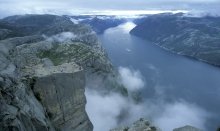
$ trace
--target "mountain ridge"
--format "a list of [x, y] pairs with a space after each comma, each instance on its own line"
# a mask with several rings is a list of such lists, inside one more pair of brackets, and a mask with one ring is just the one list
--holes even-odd
[[160, 47], [167, 50], [178, 54], [187, 56], [216, 66], [220, 66], [220, 59], [219, 54], [220, 48], [220, 44], [218, 43], [220, 40], [219, 33], [220, 35], [220, 27], [219, 23], [220, 19], [219, 17], [203, 17], [199, 18], [191, 17], [187, 17], [181, 14], [172, 15], [170, 14], [158, 14], [160, 15], [155, 15], [147, 17], [144, 22], [138, 25], [130, 32], [131, 34], [142, 38], [150, 41], [154, 43]]

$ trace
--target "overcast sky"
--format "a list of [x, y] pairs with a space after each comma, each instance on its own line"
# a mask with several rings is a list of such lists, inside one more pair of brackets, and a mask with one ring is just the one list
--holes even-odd
[[2, 16], [14, 14], [35, 13], [61, 13], [59, 14], [66, 13], [77, 13], [85, 11], [104, 10], [189, 10], [206, 11], [218, 13], [220, 6], [220, 0], [0, 0], [0, 15]]

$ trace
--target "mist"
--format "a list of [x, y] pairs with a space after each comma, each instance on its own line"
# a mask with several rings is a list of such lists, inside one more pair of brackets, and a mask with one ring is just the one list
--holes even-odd
[[[181, 127], [187, 125], [192, 125], [199, 128], [206, 129], [205, 124], [207, 118], [210, 117], [210, 114], [196, 105], [191, 103], [186, 102], [182, 100], [171, 102], [164, 101], [160, 94], [154, 99], [145, 99], [141, 102], [137, 104], [133, 101], [131, 97], [125, 97], [117, 93], [111, 93], [107, 95], [103, 95], [96, 90], [88, 88], [86, 90], [86, 95], [87, 101], [86, 110], [88, 114], [90, 119], [94, 126], [94, 131], [107, 131], [116, 127], [125, 125], [129, 125], [140, 118], [144, 118], [152, 122], [152, 124], [160, 128], [164, 131], [171, 131], [175, 128]], [[147, 88], [146, 84], [142, 75], [140, 71], [131, 69], [126, 67], [119, 67], [118, 70], [120, 74], [120, 79], [123, 85], [127, 88], [129, 92], [137, 91], [141, 91], [143, 88]], [[156, 89], [159, 90], [160, 88]]]
[[120, 125], [127, 124], [128, 124], [134, 121], [137, 117], [141, 117], [143, 114], [143, 106], [134, 104], [134, 103], [127, 98], [120, 95], [121, 94], [114, 93], [107, 95], [104, 96], [93, 90], [87, 89], [86, 90], [86, 95], [87, 101], [86, 110], [88, 114], [90, 119], [94, 126], [94, 131], [107, 131]]
[[62, 32], [62, 33], [55, 35], [54, 35], [50, 37], [48, 37], [44, 35], [42, 36], [45, 38], [49, 41], [62, 42], [66, 41], [73, 40], [78, 37], [76, 36], [78, 35], [76, 35], [71, 32]]
[[122, 83], [128, 90], [133, 91], [139, 90], [144, 87], [144, 83], [145, 84], [143, 80], [142, 81], [142, 76], [140, 72], [138, 71], [132, 70], [127, 68], [121, 67], [119, 67], [119, 72], [121, 77], [121, 81]]
[[175, 128], [180, 127], [187, 125], [192, 125], [200, 129], [206, 130], [205, 123], [206, 119], [208, 118], [210, 114], [201, 109], [195, 105], [182, 101], [183, 102], [177, 102], [169, 104], [167, 104], [160, 115], [161, 116], [156, 116], [154, 119], [154, 121], [159, 127], [165, 131], [171, 131]]

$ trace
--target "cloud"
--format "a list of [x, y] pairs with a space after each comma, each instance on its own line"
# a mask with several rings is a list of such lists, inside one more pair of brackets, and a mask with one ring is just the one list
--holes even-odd
[[0, 7], [1, 17], [18, 14], [43, 14], [45, 13], [62, 15], [64, 14], [69, 15], [85, 13], [88, 13], [92, 11], [101, 10], [191, 10], [196, 10], [213, 12], [217, 13], [219, 11], [219, 7], [220, 1], [218, 0], [185, 0], [180, 2], [179, 0], [139, 0], [133, 1], [135, 0], [103, 0], [68, 0], [64, 1], [56, 0], [46, 0], [48, 1], [42, 0], [0, 0]]
[[48, 41], [52, 41], [61, 42], [73, 40], [76, 38], [77, 38], [77, 36], [71, 32], [62, 32], [62, 33], [55, 35], [54, 35], [50, 37], [48, 37], [44, 35], [44, 36]]
[[[90, 87], [86, 88], [86, 93], [85, 93], [87, 100], [86, 110], [94, 126], [94, 131], [106, 131], [110, 129], [114, 128], [120, 125], [124, 125], [130, 124], [139, 118], [144, 116], [144, 107], [143, 105], [134, 103], [134, 101], [130, 96], [126, 97], [125, 97], [118, 93], [111, 93], [107, 95], [103, 95], [103, 94], [96, 90], [95, 89], [97, 88], [88, 88]], [[120, 67], [119, 70], [120, 77], [119, 79], [126, 88], [127, 88], [129, 92], [137, 91], [141, 89], [145, 84], [139, 71], [132, 70], [128, 68], [124, 67]], [[103, 81], [99, 81], [99, 83], [94, 83], [98, 86], [104, 84], [99, 84]], [[92, 83], [88, 84], [89, 85]]]
[[86, 95], [87, 101], [86, 110], [88, 114], [90, 119], [94, 126], [94, 131], [101, 131], [108, 130], [115, 127], [117, 124], [116, 117], [120, 114], [120, 110], [122, 107], [124, 103], [124, 98], [123, 100], [121, 96], [115, 94], [110, 96], [102, 96], [97, 93], [97, 92], [86, 89]]
[[205, 129], [205, 124], [206, 120], [209, 115], [209, 114], [200, 108], [192, 104], [191, 104], [184, 102], [174, 102], [176, 103], [168, 104], [164, 107], [166, 108], [160, 109], [163, 110], [161, 114], [154, 119], [155, 124], [156, 124], [164, 131], [170, 131], [174, 129], [175, 128], [181, 127], [187, 125], [191, 125], [198, 128], [203, 129]]
[[[86, 95], [87, 101], [86, 110], [88, 114], [90, 119], [94, 126], [94, 131], [107, 131], [110, 129], [124, 125], [129, 125], [140, 118], [145, 118], [148, 120], [152, 121], [153, 124], [160, 128], [164, 131], [170, 131], [175, 128], [181, 127], [187, 125], [191, 125], [205, 130], [205, 125], [206, 121], [211, 115], [198, 106], [194, 104], [181, 100], [171, 101], [166, 101], [166, 94], [163, 93], [163, 89], [160, 87], [156, 88], [158, 89], [156, 96], [152, 99], [147, 98], [143, 98], [143, 101], [139, 103], [135, 103], [130, 96], [126, 97], [123, 96], [118, 93], [110, 93], [105, 95], [94, 88], [90, 89], [89, 86], [86, 90]], [[121, 81], [129, 91], [142, 90], [145, 84], [142, 76], [139, 71], [133, 70], [126, 67], [119, 67], [120, 78]], [[101, 85], [100, 83], [96, 86]]]
[[205, 130], [205, 123], [209, 115], [209, 114], [197, 106], [186, 102], [182, 102], [178, 101], [171, 103], [164, 102], [163, 100], [149, 101], [147, 100], [143, 103], [135, 104], [127, 98], [115, 93], [107, 95], [100, 95], [97, 91], [91, 90], [87, 88], [86, 91], [86, 95], [87, 101], [86, 110], [88, 114], [90, 119], [94, 126], [94, 131], [107, 131], [114, 128], [119, 127], [123, 125], [129, 125], [140, 118], [145, 118], [148, 120], [152, 121], [153, 125], [155, 125], [164, 131], [170, 131], [176, 128], [181, 127], [187, 125], [191, 125], [199, 128]]
[[133, 91], [138, 90], [144, 87], [145, 83], [144, 84], [143, 78], [140, 72], [138, 71], [132, 70], [128, 68], [123, 67], [119, 67], [119, 72], [121, 77], [121, 81], [122, 83], [128, 90]]
[[107, 131], [114, 128], [119, 126], [120, 125], [131, 123], [142, 116], [143, 116], [144, 110], [143, 111], [143, 106], [135, 104], [131, 101], [125, 97], [121, 96], [120, 94], [112, 93], [108, 95], [102, 95], [97, 92], [98, 91], [91, 90], [87, 88], [86, 91], [86, 95], [87, 101], [86, 110], [88, 114], [90, 119], [94, 126], [94, 131]]

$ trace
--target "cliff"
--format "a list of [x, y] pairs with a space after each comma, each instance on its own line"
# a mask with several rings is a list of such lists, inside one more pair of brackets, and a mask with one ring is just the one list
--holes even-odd
[[142, 38], [152, 42], [164, 49], [178, 54], [186, 56], [212, 64], [218, 66], [220, 65], [220, 43], [219, 45], [220, 37], [219, 38], [220, 30], [220, 24], [219, 26], [220, 18], [218, 17], [188, 17], [181, 14], [174, 14], [176, 15], [168, 14], [159, 14], [157, 15], [153, 15], [146, 18], [143, 22], [139, 24], [130, 32], [131, 34]]
[[[103, 91], [107, 91], [111, 90], [116, 91], [125, 89], [117, 83], [115, 78], [117, 73], [114, 70], [105, 52], [102, 48], [96, 37], [96, 34], [87, 26], [73, 23], [67, 18], [62, 16], [46, 15], [26, 15], [22, 16], [13, 16], [0, 20], [0, 33], [5, 34], [0, 36], [0, 101], [0, 130], [8, 131], [12, 130], [27, 131], [34, 131], [38, 130], [43, 131], [51, 131], [55, 130], [70, 131], [93, 131], [93, 126], [89, 119], [85, 110], [86, 99], [84, 93], [86, 86], [92, 86], [92, 81], [101, 78], [104, 82], [105, 87], [100, 87]], [[109, 83], [114, 83], [114, 86], [107, 86]], [[92, 76], [98, 76], [94, 79]]]

